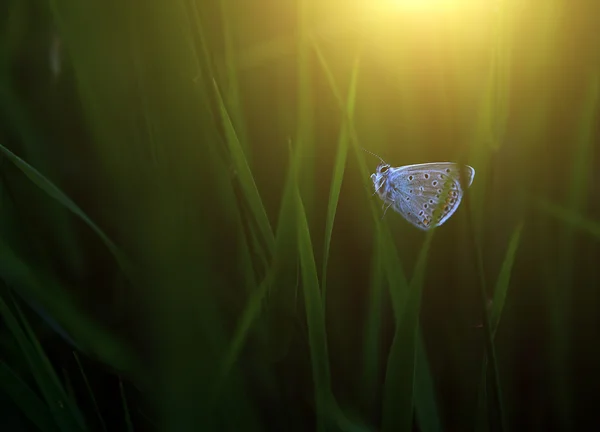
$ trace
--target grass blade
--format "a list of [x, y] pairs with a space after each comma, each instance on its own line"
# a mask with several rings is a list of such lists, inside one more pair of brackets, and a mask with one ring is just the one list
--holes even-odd
[[315, 391], [315, 400], [317, 408], [317, 430], [324, 430], [324, 423], [325, 413], [333, 398], [331, 391], [329, 364], [324, 314], [320, 294], [316, 266], [310, 236], [308, 224], [299, 192], [296, 197], [298, 216], [298, 242], [303, 291], [305, 302], [307, 324]]
[[76, 361], [80, 371], [90, 398], [94, 407], [95, 412], [98, 417], [101, 427], [104, 432], [107, 432], [106, 424], [103, 418], [98, 405], [96, 399], [82, 365], [80, 361], [79, 357], [74, 350], [73, 355]]
[[436, 228], [428, 231], [418, 257], [413, 278], [410, 284], [406, 304], [396, 306], [396, 310], [402, 311], [396, 322], [396, 329], [389, 355], [384, 386], [382, 413], [382, 432], [401, 431], [412, 431], [413, 419], [414, 395], [417, 344], [422, 287], [424, 280], [428, 251]]
[[349, 137], [349, 130], [348, 122], [351, 122], [354, 111], [359, 64], [359, 57], [357, 56], [352, 70], [352, 74], [347, 99], [347, 106], [346, 110], [347, 116], [343, 118], [338, 143], [338, 149], [335, 162], [333, 176], [330, 189], [330, 194], [328, 203], [326, 224], [324, 238], [324, 248], [321, 292], [322, 292], [323, 303], [324, 307], [326, 303], [326, 293], [327, 267], [331, 242], [331, 237], [344, 173], [347, 156]]
[[[500, 322], [510, 281], [511, 273], [520, 241], [524, 224], [522, 221], [515, 229], [511, 237], [496, 284], [489, 321], [492, 340], [494, 339]], [[485, 430], [486, 424], [485, 420], [488, 416], [487, 403], [487, 383], [488, 357], [486, 353], [483, 359], [479, 389], [479, 399], [478, 404], [479, 408], [477, 429], [481, 430]]]
[[270, 251], [274, 250], [275, 238], [253, 176], [231, 119], [229, 115], [218, 87], [216, 81], [213, 81], [215, 91], [223, 125], [225, 129], [226, 139], [230, 152], [235, 171], [239, 177], [239, 181], [247, 201], [260, 231]]
[[48, 179], [33, 167], [13, 153], [7, 148], [0, 144], [0, 151], [4, 153], [12, 163], [26, 175], [32, 182], [46, 193], [81, 219], [97, 234], [113, 255], [122, 269], [128, 276], [132, 277], [132, 269], [124, 255], [120, 250], [112, 241], [85, 213], [70, 198]]
[[57, 429], [48, 406], [30, 389], [28, 385], [19, 378], [10, 368], [6, 363], [0, 360], [0, 383], [2, 390], [6, 392], [24, 414], [40, 431], [47, 432], [56, 432]]
[[132, 432], [134, 431], [133, 424], [131, 419], [130, 412], [128, 405], [122, 380], [120, 378], [119, 380], [119, 385], [121, 400], [123, 408], [126, 423], [128, 432]]

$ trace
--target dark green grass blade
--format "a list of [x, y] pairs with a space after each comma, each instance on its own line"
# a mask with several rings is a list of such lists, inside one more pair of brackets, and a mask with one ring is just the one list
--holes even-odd
[[236, 6], [236, 0], [219, 0], [223, 27], [224, 47], [225, 65], [227, 80], [227, 88], [226, 97], [227, 105], [232, 116], [232, 122], [234, 125], [247, 161], [251, 165], [251, 155], [246, 138], [245, 126], [243, 118], [242, 101], [238, 76], [238, 69], [237, 60], [235, 55], [234, 34], [235, 23], [232, 22], [233, 10]]
[[16, 167], [20, 170], [38, 187], [85, 222], [99, 237], [113, 255], [124, 272], [131, 278], [132, 272], [131, 266], [124, 255], [111, 240], [81, 209], [64, 193], [48, 179], [33, 167], [13, 153], [7, 148], [0, 144], [0, 149]]
[[522, 221], [515, 229], [511, 237], [505, 257], [499, 274], [494, 293], [491, 313], [490, 316], [490, 324], [493, 338], [497, 331], [503, 311], [511, 276], [512, 269], [520, 242], [524, 224]]
[[374, 253], [372, 259], [370, 288], [367, 301], [368, 307], [363, 339], [363, 381], [362, 385], [363, 391], [363, 403], [367, 412], [375, 412], [377, 399], [376, 395], [379, 390], [380, 363], [380, 358], [379, 354], [381, 341], [381, 332], [382, 324], [381, 319], [384, 307], [385, 279], [385, 275], [382, 256], [384, 252], [383, 251], [381, 239], [377, 238], [375, 242]]
[[[16, 304], [12, 301], [12, 308], [0, 296], [0, 314], [3, 318], [8, 328], [15, 338], [49, 409], [54, 422], [61, 431], [80, 431], [85, 429], [83, 418], [77, 407], [72, 403], [50, 363], [30, 328], [20, 312]], [[15, 315], [11, 309], [16, 310]]]
[[125, 423], [127, 426], [127, 432], [133, 432], [134, 430], [129, 408], [123, 384], [123, 380], [119, 379], [119, 387], [122, 405], [125, 419]]
[[80, 361], [79, 357], [74, 350], [73, 355], [76, 361], [81, 374], [89, 396], [94, 408], [95, 414], [97, 415], [100, 425], [101, 429], [105, 432], [107, 432], [106, 424], [104, 419], [100, 411], [97, 401], [86, 374]]
[[537, 205], [537, 209], [565, 223], [582, 232], [583, 232], [599, 241], [600, 241], [600, 222], [587, 218], [576, 211], [546, 201], [540, 200]]
[[[552, 378], [556, 387], [553, 392], [555, 408], [560, 415], [562, 427], [566, 429], [574, 428], [577, 422], [575, 416], [575, 385], [573, 368], [576, 361], [574, 354], [574, 335], [580, 330], [574, 327], [574, 304], [572, 290], [564, 288], [572, 285], [575, 280], [577, 248], [574, 225], [566, 224], [559, 233], [559, 270], [558, 277], [551, 285], [547, 296], [549, 301], [551, 331], [554, 338], [551, 355], [553, 373]], [[568, 209], [575, 212], [582, 212], [586, 210], [591, 185], [593, 181], [592, 170], [597, 168], [592, 163], [597, 146], [597, 124], [600, 95], [600, 74], [596, 70], [590, 77], [576, 126], [576, 133], [573, 141], [573, 151], [566, 203]]]
[[489, 362], [489, 366], [485, 373], [489, 374], [491, 391], [494, 409], [493, 414], [489, 421], [495, 430], [502, 432], [507, 430], [507, 424], [503, 402], [502, 390], [500, 384], [497, 359], [491, 326], [490, 314], [487, 309], [488, 301], [488, 295], [483, 264], [483, 256], [481, 246], [478, 240], [477, 228], [473, 223], [473, 218], [471, 215], [470, 200], [467, 193], [466, 199], [468, 210], [469, 224], [471, 228], [472, 242], [476, 268], [479, 278], [479, 283], [480, 301], [483, 318], [483, 327], [486, 358]]
[[26, 383], [21, 380], [18, 376], [7, 364], [0, 360], [0, 386], [2, 391], [6, 392], [28, 419], [42, 432], [56, 432], [58, 430], [49, 408]]
[[219, 87], [215, 80], [214, 87], [223, 125], [225, 129], [226, 138], [235, 171], [239, 177], [239, 181], [248, 204], [257, 223], [260, 232], [267, 245], [269, 250], [273, 251], [275, 242], [274, 235], [272, 230], [263, 204], [248, 163], [234, 127], [220, 92]]
[[443, 430], [439, 415], [436, 397], [434, 380], [430, 370], [428, 358], [424, 344], [421, 330], [419, 328], [417, 336], [416, 359], [414, 402], [416, 409], [416, 413], [419, 429], [423, 432], [439, 432]]
[[72, 299], [53, 277], [29, 266], [20, 259], [11, 248], [0, 240], [0, 273], [2, 277], [11, 288], [25, 299], [33, 298], [43, 306], [50, 316], [57, 318], [68, 333], [85, 351], [95, 356], [118, 370], [123, 371], [137, 378], [142, 378], [138, 373], [140, 369], [136, 359], [130, 351], [103, 328], [93, 321], [78, 308]]
[[417, 345], [422, 288], [424, 280], [428, 253], [435, 229], [428, 231], [418, 257], [413, 277], [409, 287], [408, 297], [404, 305], [397, 305], [396, 310], [403, 310], [397, 319], [395, 333], [389, 353], [385, 379], [382, 407], [382, 432], [412, 431], [413, 423], [413, 411], [415, 400], [414, 392], [416, 379], [415, 380]]
[[[512, 268], [515, 260], [524, 224], [521, 222], [515, 229], [510, 239], [509, 243], [497, 281], [492, 302], [492, 307], [489, 320], [492, 339], [494, 339], [497, 331], [504, 307], [510, 281]], [[477, 430], [487, 430], [487, 425], [486, 418], [488, 417], [487, 402], [487, 380], [488, 360], [487, 355], [484, 355], [479, 388], [479, 400], [478, 404], [479, 408]]]
[[315, 392], [315, 400], [317, 408], [317, 430], [325, 430], [324, 418], [332, 399], [327, 343], [324, 314], [321, 300], [317, 273], [308, 224], [300, 196], [297, 193], [298, 231], [298, 242], [303, 291], [304, 295], [313, 377]]
[[[348, 119], [344, 118], [342, 124], [338, 141], [338, 150], [336, 156], [332, 181], [330, 188], [330, 194], [328, 203], [326, 224], [324, 238], [324, 248], [322, 278], [322, 284], [321, 289], [324, 306], [326, 303], [326, 294], [327, 268], [333, 228], [341, 187], [346, 163], [349, 140], [349, 130], [348, 122], [351, 122], [354, 111], [359, 65], [359, 57], [357, 57], [353, 66], [351, 80], [348, 92], [346, 112]], [[327, 71], [328, 76], [331, 76], [331, 72]]]

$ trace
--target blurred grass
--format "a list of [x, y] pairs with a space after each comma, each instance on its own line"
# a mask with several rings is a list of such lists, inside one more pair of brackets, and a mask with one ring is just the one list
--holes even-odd
[[[86, 133], [85, 138], [41, 124], [18, 88], [12, 64], [18, 60], [34, 7], [10, 2], [0, 41], [1, 153], [19, 172], [2, 164], [3, 203], [0, 277], [9, 290], [31, 304], [55, 331], [90, 356], [111, 366], [142, 389], [143, 396], [157, 407], [158, 430], [314, 430], [383, 431], [502, 430], [545, 430], [555, 422], [563, 431], [578, 425], [578, 339], [575, 298], [595, 298], [579, 292], [579, 241], [598, 238], [597, 209], [593, 206], [599, 61], [596, 57], [572, 54], [580, 72], [547, 73], [569, 63], [569, 44], [585, 43], [591, 53], [596, 46], [584, 31], [569, 33], [569, 19], [593, 30], [592, 6], [569, 9], [559, 0], [536, 6], [505, 0], [494, 9], [467, 9], [463, 13], [373, 12], [366, 6], [329, 16], [327, 7], [305, 0], [286, 6], [264, 3], [254, 9], [229, 0], [131, 3], [48, 1], [49, 16], [65, 43], [64, 62], [69, 64]], [[138, 430], [135, 404], [119, 375], [118, 392], [104, 393], [76, 360], [84, 397], [75, 384], [59, 378], [17, 302], [2, 293], [0, 306], [13, 358], [24, 358], [27, 369], [8, 359], [0, 364], [3, 389], [38, 430], [113, 430], [115, 421], [102, 415], [108, 405], [123, 410], [122, 430]], [[462, 207], [445, 226], [421, 236], [391, 212], [383, 219], [369, 176], [375, 164], [361, 148], [380, 153], [395, 166], [430, 160], [455, 160], [475, 166], [476, 176]], [[540, 368], [550, 379], [528, 394], [550, 408], [540, 425], [519, 411], [519, 371], [512, 371], [498, 352], [528, 350], [516, 329], [530, 327], [543, 329], [547, 353]], [[125, 335], [105, 324], [115, 319], [108, 300], [93, 315], [83, 304], [86, 271], [97, 268], [127, 274], [129, 286], [100, 286], [123, 293], [131, 328]], [[88, 240], [68, 215], [75, 215], [110, 253], [112, 261], [103, 264], [86, 252]], [[484, 317], [483, 339], [470, 340], [462, 327], [476, 312]], [[85, 157], [94, 161], [101, 174], [91, 178], [84, 167], [70, 178], [64, 166], [86, 166]], [[545, 314], [518, 308], [542, 295]], [[46, 109], [47, 123], [71, 114]], [[486, 310], [489, 284], [494, 286], [492, 310]], [[34, 227], [30, 215], [42, 213], [44, 223]], [[87, 193], [71, 197], [78, 182]], [[560, 97], [569, 94], [568, 117]], [[79, 408], [91, 399], [91, 415]], [[469, 352], [484, 353], [475, 364]]]

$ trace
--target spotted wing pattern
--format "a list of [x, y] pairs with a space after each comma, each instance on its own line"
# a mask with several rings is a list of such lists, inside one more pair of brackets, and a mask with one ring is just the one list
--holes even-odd
[[449, 219], [459, 206], [463, 195], [463, 185], [468, 188], [473, 180], [475, 172], [472, 167], [466, 165], [462, 171], [458, 164], [447, 162], [411, 165], [397, 168], [392, 168], [388, 170], [382, 198], [407, 220], [418, 228], [426, 230], [432, 227], [441, 225]]

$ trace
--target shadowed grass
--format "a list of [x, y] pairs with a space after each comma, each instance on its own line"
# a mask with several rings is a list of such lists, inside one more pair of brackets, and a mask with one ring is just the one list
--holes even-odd
[[239, 177], [239, 182], [256, 223], [258, 224], [258, 228], [269, 250], [273, 250], [275, 241], [273, 233], [265, 210], [248, 163], [233, 124], [223, 101], [216, 81], [213, 81], [218, 103], [221, 119], [225, 128], [226, 142], [228, 144], [231, 158], [236, 172]]
[[[422, 288], [425, 276], [428, 251], [436, 229], [435, 227], [427, 232], [425, 239], [418, 256], [405, 304], [395, 305], [395, 310], [402, 310], [401, 314], [397, 317], [395, 333], [389, 353], [385, 378], [382, 406], [382, 432], [403, 431], [412, 431], [413, 421], [415, 374], [417, 367], [417, 345]], [[391, 286], [392, 291], [398, 287]]]
[[[515, 229], [511, 237], [496, 284], [492, 301], [492, 307], [489, 313], [489, 325], [492, 341], [494, 340], [504, 308], [505, 301], [510, 283], [511, 272], [517, 253], [524, 224], [520, 223]], [[484, 354], [479, 388], [478, 403], [479, 408], [478, 417], [476, 428], [481, 431], [490, 429], [487, 421], [489, 418], [487, 404], [487, 392], [488, 356]]]
[[128, 277], [132, 279], [132, 267], [124, 255], [112, 241], [81, 209], [64, 193], [60, 189], [33, 167], [1, 144], [0, 149], [17, 168], [23, 172], [34, 184], [59, 203], [81, 219], [85, 223], [94, 231], [106, 246], [115, 258], [117, 262]]
[[[42, 432], [55, 432], [59, 430], [56, 425], [49, 407], [38, 396], [4, 361], [0, 360], [0, 388], [13, 400], [15, 404], [32, 423]], [[2, 298], [0, 296], [0, 302], [4, 303]]]
[[101, 430], [107, 432], [106, 423], [101, 413], [98, 405], [97, 400], [91, 387], [87, 376], [80, 361], [79, 357], [74, 350], [73, 355], [77, 363], [79, 369], [87, 391], [94, 408], [95, 414], [97, 415]]
[[324, 314], [320, 295], [318, 279], [308, 225], [301, 199], [298, 193], [297, 198], [298, 224], [298, 242], [306, 316], [311, 357], [313, 381], [315, 389], [315, 401], [317, 409], [317, 431], [327, 431], [324, 421], [325, 416], [333, 397], [331, 391], [329, 364]]
[[129, 432], [133, 432], [134, 430], [129, 408], [122, 380], [119, 380], [119, 387], [122, 405], [125, 419], [126, 429]]
[[[0, 295], [0, 314], [18, 344], [48, 408], [54, 423], [61, 431], [82, 431], [86, 429], [83, 417], [75, 403], [67, 394], [53, 368], [16, 303], [12, 302], [12, 309]], [[33, 398], [28, 398], [28, 403], [32, 402]], [[30, 412], [25, 406], [25, 413]]]
[[538, 210], [545, 213], [586, 234], [593, 237], [596, 240], [600, 241], [600, 222], [588, 218], [573, 210], [545, 201], [538, 201], [537, 206]]

